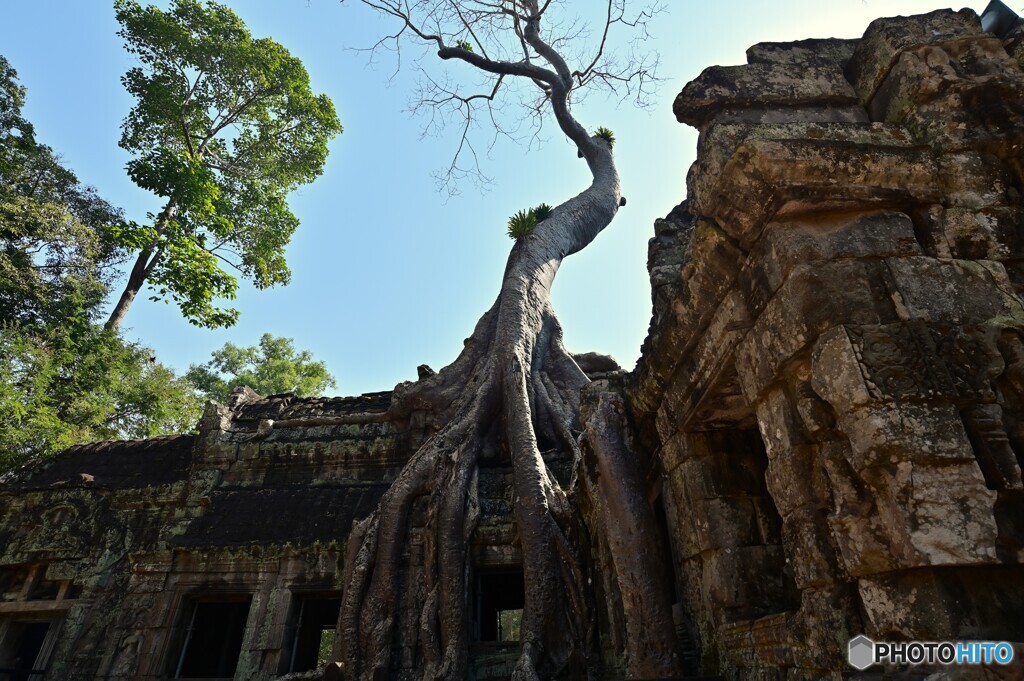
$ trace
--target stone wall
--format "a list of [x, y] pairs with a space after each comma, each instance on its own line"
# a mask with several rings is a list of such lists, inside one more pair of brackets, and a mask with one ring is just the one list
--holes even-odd
[[[393, 413], [390, 392], [343, 398], [261, 397], [246, 389], [235, 394], [227, 407], [209, 403], [196, 435], [127, 442], [85, 444], [0, 478], [0, 680], [13, 665], [18, 646], [32, 636], [26, 625], [49, 625], [39, 658], [47, 671], [45, 678], [66, 681], [152, 681], [189, 676], [184, 654], [193, 631], [201, 638], [200, 606], [247, 603], [234, 674], [227, 667], [222, 675], [242, 681], [266, 681], [292, 671], [303, 607], [339, 601], [343, 587], [346, 543], [353, 523], [369, 515], [411, 454], [435, 428], [428, 412]], [[480, 519], [470, 550], [475, 571], [501, 573], [522, 566], [512, 521], [511, 466], [499, 461], [480, 469]], [[418, 533], [426, 519], [426, 497], [413, 508], [411, 539], [404, 550], [399, 607], [419, 607], [423, 546]], [[519, 652], [517, 643], [475, 643], [470, 655], [474, 679], [506, 679]], [[419, 628], [395, 633], [395, 678], [419, 678]]]
[[[73, 448], [55, 458], [4, 476], [0, 490], [0, 641], [3, 654], [26, 637], [15, 630], [34, 623], [50, 624], [43, 647], [48, 679], [123, 681], [174, 678], [196, 603], [249, 602], [234, 679], [273, 679], [289, 670], [301, 601], [338, 598], [341, 590], [344, 547], [352, 523], [370, 513], [422, 434], [412, 419], [399, 423], [386, 418], [390, 393], [335, 399], [260, 398], [250, 391], [237, 394], [228, 407], [208, 406], [197, 435], [132, 442], [96, 443]], [[0, 659], [0, 667], [13, 666], [14, 660]]]
[[649, 258], [654, 307], [651, 329], [628, 394], [640, 439], [659, 463], [680, 601], [700, 643], [702, 670], [731, 678], [838, 679], [845, 670], [847, 641], [861, 632], [877, 640], [1024, 640], [1024, 494], [1020, 475], [1024, 451], [1024, 200], [1024, 85], [1020, 41], [985, 34], [972, 10], [876, 20], [861, 39], [754, 45], [744, 66], [709, 68], [683, 89], [673, 105], [677, 118], [700, 131], [697, 159], [687, 174], [687, 200], [656, 225]]

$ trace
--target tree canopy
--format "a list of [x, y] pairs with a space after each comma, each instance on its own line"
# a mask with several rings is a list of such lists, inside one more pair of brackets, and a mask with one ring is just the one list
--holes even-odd
[[8, 61], [0, 55], [0, 470], [5, 470], [32, 456], [51, 454], [77, 442], [100, 439], [145, 437], [191, 430], [198, 417], [198, 404], [191, 386], [155, 360], [148, 349], [125, 341], [97, 324], [120, 251], [107, 237], [123, 221], [120, 213], [64, 167], [52, 149], [36, 140], [33, 125], [22, 115], [25, 93]]
[[293, 348], [292, 340], [264, 335], [257, 349], [227, 345], [207, 363], [190, 369], [195, 384], [159, 363], [148, 348], [122, 339], [115, 324], [100, 325], [102, 309], [120, 263], [135, 250], [158, 294], [174, 297], [192, 321], [210, 326], [233, 321], [232, 313], [214, 308], [213, 297], [232, 294], [237, 283], [216, 262], [230, 262], [262, 287], [288, 279], [282, 251], [297, 223], [285, 204], [287, 191], [321, 173], [329, 138], [340, 130], [330, 99], [311, 94], [304, 67], [272, 40], [252, 40], [239, 19], [224, 6], [181, 0], [167, 13], [132, 2], [116, 3], [123, 36], [144, 65], [127, 73], [124, 83], [140, 102], [124, 124], [122, 146], [136, 154], [128, 169], [135, 181], [168, 199], [164, 209], [149, 228], [125, 221], [123, 214], [81, 183], [50, 148], [36, 140], [33, 124], [22, 113], [26, 95], [13, 67], [0, 55], [0, 471], [36, 456], [52, 454], [72, 444], [89, 440], [145, 437], [191, 431], [199, 417], [201, 395], [223, 400], [235, 385], [245, 383], [267, 394], [288, 391], [311, 395], [335, 383], [323, 363]]
[[139, 291], [147, 282], [153, 289], [153, 299], [172, 299], [191, 323], [211, 327], [230, 326], [238, 318], [235, 309], [217, 307], [217, 298], [233, 299], [238, 285], [236, 274], [250, 280], [258, 289], [288, 282], [290, 274], [283, 252], [299, 222], [287, 205], [287, 193], [321, 175], [330, 139], [342, 130], [330, 98], [312, 93], [306, 69], [284, 47], [268, 38], [254, 39], [240, 18], [224, 5], [196, 0], [174, 0], [168, 12], [130, 0], [116, 0], [115, 9], [127, 50], [141, 62], [121, 79], [137, 103], [124, 121], [120, 146], [134, 155], [127, 168], [132, 181], [166, 200], [163, 208], [148, 225], [128, 224], [115, 235], [118, 244], [138, 254], [126, 286], [106, 325], [116, 329]]
[[233, 389], [242, 386], [247, 386], [264, 396], [283, 393], [293, 393], [299, 396], [320, 395], [325, 389], [336, 386], [335, 381], [323, 362], [314, 360], [309, 351], [295, 351], [292, 339], [274, 336], [265, 332], [256, 346], [241, 347], [228, 343], [213, 353], [210, 362], [198, 365], [191, 365], [185, 376], [206, 399], [225, 404]]
[[22, 114], [25, 92], [18, 82], [16, 70], [0, 55], [0, 321], [37, 327], [57, 325], [78, 326], [87, 321], [79, 314], [84, 310], [94, 311], [106, 291], [104, 285], [113, 274], [113, 266], [121, 252], [106, 237], [111, 227], [123, 221], [121, 213], [97, 195], [92, 188], [81, 185], [74, 173], [63, 166], [52, 149], [36, 140], [33, 126]]

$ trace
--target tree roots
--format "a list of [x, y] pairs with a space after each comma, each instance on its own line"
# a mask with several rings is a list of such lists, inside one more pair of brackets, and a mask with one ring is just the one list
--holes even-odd
[[[470, 638], [468, 545], [479, 520], [478, 471], [481, 457], [503, 451], [512, 461], [515, 520], [523, 558], [525, 605], [521, 625], [521, 653], [512, 678], [519, 680], [549, 678], [559, 675], [572, 662], [584, 665], [594, 639], [581, 562], [573, 546], [580, 546], [582, 527], [569, 494], [559, 484], [539, 451], [538, 438], [578, 457], [579, 390], [588, 380], [562, 345], [560, 326], [546, 301], [537, 310], [514, 309], [514, 314], [538, 315], [533, 324], [520, 325], [537, 331], [503, 338], [498, 321], [508, 300], [500, 299], [482, 318], [458, 359], [434, 376], [396, 390], [396, 411], [430, 408], [443, 424], [412, 456], [373, 514], [352, 528], [346, 560], [345, 591], [340, 622], [341, 659], [346, 679], [375, 680], [389, 678], [395, 628], [400, 618], [414, 618], [419, 637], [423, 679], [459, 679], [465, 676]], [[410, 537], [410, 516], [415, 499], [428, 495], [426, 522], [422, 531], [424, 559], [421, 587], [415, 596], [416, 612], [398, 611], [402, 550]]]

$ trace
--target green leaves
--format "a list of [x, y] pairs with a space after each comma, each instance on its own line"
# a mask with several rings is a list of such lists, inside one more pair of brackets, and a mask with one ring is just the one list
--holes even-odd
[[189, 154], [167, 147], [160, 147], [144, 153], [127, 164], [128, 176], [140, 187], [170, 199], [176, 205], [187, 209], [194, 220], [205, 220], [214, 214], [215, 204], [220, 192], [214, 172]]
[[508, 222], [508, 228], [507, 233], [510, 238], [518, 240], [532, 234], [538, 224], [552, 215], [553, 209], [549, 204], [542, 203], [528, 210], [521, 210], [511, 216]]
[[201, 407], [190, 384], [156, 362], [148, 348], [126, 343], [116, 336], [93, 326], [73, 334], [60, 327], [34, 332], [17, 325], [0, 325], [0, 472], [14, 467], [35, 456], [51, 455], [75, 443], [97, 439], [140, 438], [192, 430], [198, 421]]
[[62, 166], [50, 148], [36, 141], [32, 125], [21, 114], [25, 93], [16, 80], [17, 74], [7, 61], [0, 57], [0, 324], [16, 324], [35, 330], [55, 325], [76, 328], [91, 321], [106, 292], [106, 284], [113, 272], [112, 262], [120, 255], [119, 248], [104, 239], [109, 230], [122, 222], [120, 213], [96, 195], [91, 188], [83, 187], [73, 173]]
[[595, 132], [595, 136], [596, 136], [607, 141], [610, 147], [613, 147], [616, 141], [615, 135], [611, 130], [603, 126], [598, 128]]
[[235, 299], [238, 283], [235, 277], [222, 270], [216, 257], [203, 247], [186, 239], [169, 242], [165, 246], [161, 260], [163, 266], [155, 269], [150, 282], [155, 291], [152, 300], [170, 299], [176, 303], [191, 324], [211, 328], [230, 326], [237, 321], [238, 311], [229, 308], [223, 309], [212, 304], [215, 299]]
[[191, 430], [199, 417], [199, 405], [191, 385], [154, 361], [152, 353], [101, 329], [96, 325], [116, 263], [124, 249], [147, 248], [158, 238], [153, 229], [122, 221], [120, 213], [79, 182], [72, 172], [62, 166], [50, 148], [35, 141], [31, 124], [20, 117], [24, 91], [16, 85], [14, 70], [0, 57], [0, 317], [0, 472], [35, 456], [52, 454], [74, 443], [97, 439], [150, 436]]
[[214, 352], [210, 361], [201, 365], [192, 365], [186, 375], [204, 397], [224, 404], [234, 388], [245, 385], [264, 396], [283, 393], [292, 393], [302, 396], [318, 395], [327, 388], [335, 386], [335, 382], [323, 362], [314, 360], [308, 351], [295, 351], [293, 340], [264, 333], [257, 346], [241, 347], [228, 343], [221, 349]]
[[[140, 186], [166, 199], [165, 209], [154, 223], [152, 239], [142, 247], [138, 239], [120, 242], [123, 246], [153, 251], [141, 263], [150, 282], [159, 284], [155, 297], [173, 299], [190, 322], [205, 326], [232, 325], [238, 315], [232, 310], [217, 310], [215, 300], [232, 295], [238, 282], [224, 271], [225, 266], [262, 288], [285, 283], [291, 278], [283, 252], [299, 222], [286, 205], [289, 192], [321, 175], [330, 139], [342, 131], [330, 98], [312, 93], [307, 72], [299, 60], [272, 39], [254, 39], [240, 18], [225, 5], [195, 0], [174, 0], [167, 11], [130, 0], [116, 0], [115, 9], [126, 48], [141, 64], [127, 72], [121, 81], [137, 102], [123, 123], [120, 146], [135, 155], [128, 165], [129, 176]], [[194, 266], [195, 271], [171, 271]]]
[[536, 216], [532, 210], [520, 210], [509, 218], [507, 232], [509, 237], [517, 240], [525, 237], [532, 233], [537, 224]]
[[532, 209], [532, 211], [538, 223], [543, 221], [549, 217], [553, 213], [553, 209], [548, 203], [542, 203]]

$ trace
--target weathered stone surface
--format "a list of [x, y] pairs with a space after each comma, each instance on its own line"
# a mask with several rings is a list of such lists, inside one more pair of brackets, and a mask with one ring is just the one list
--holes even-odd
[[1008, 54], [1024, 69], [1024, 22], [1019, 22], [1017, 26], [1006, 36], [1004, 44]]
[[[695, 164], [688, 182], [691, 192], [691, 210], [714, 219], [731, 238], [747, 250], [760, 236], [762, 227], [777, 215], [873, 208], [900, 203], [909, 207], [937, 202], [941, 194], [939, 164], [932, 153], [915, 145], [901, 128], [871, 125], [836, 125], [814, 126], [814, 132], [800, 139], [786, 138], [802, 134], [788, 126], [778, 129], [758, 130], [759, 135], [747, 137], [731, 154], [724, 153]], [[716, 159], [725, 160], [717, 172]]]
[[745, 66], [725, 67], [717, 66], [709, 67], [696, 79], [687, 85], [674, 101], [673, 109], [678, 121], [702, 128], [724, 104], [731, 108], [768, 108], [842, 106], [856, 103], [856, 96], [838, 64], [829, 65], [805, 64], [798, 75], [788, 64], [755, 63]]
[[820, 65], [838, 65], [842, 68], [852, 56], [859, 40], [833, 39], [809, 39], [791, 42], [762, 42], [749, 47], [746, 52], [748, 64], [761, 63], [795, 65], [815, 64]]
[[921, 255], [921, 247], [917, 240], [911, 218], [903, 213], [887, 211], [856, 213], [840, 213], [799, 217], [786, 221], [775, 221], [765, 228], [762, 238], [753, 246], [747, 266], [759, 269], [766, 284], [769, 296], [778, 289], [795, 268], [806, 263], [821, 263], [832, 260], [857, 259]]
[[1019, 226], [1024, 223], [1024, 215], [1018, 206], [984, 208], [978, 211], [962, 208], [951, 208], [943, 210], [940, 223], [950, 257], [961, 259], [1008, 261], [1024, 257], [1024, 243]]
[[[648, 405], [656, 405], [689, 347], [699, 336], [699, 332], [710, 323], [720, 301], [726, 296], [739, 269], [740, 250], [713, 222], [703, 220], [692, 223], [684, 222], [687, 230], [678, 232], [680, 241], [663, 241], [667, 233], [655, 238], [650, 253], [656, 254], [664, 249], [674, 249], [678, 254], [666, 257], [681, 263], [682, 267], [668, 289], [662, 284], [655, 296], [655, 311], [651, 327], [659, 329], [658, 333], [649, 333], [642, 352], [652, 360], [638, 368], [638, 379], [631, 388], [632, 399]], [[688, 255], [683, 255], [684, 244], [688, 244]], [[713, 300], [711, 305], [697, 304]]]
[[789, 362], [810, 348], [820, 333], [838, 324], [879, 324], [897, 321], [898, 316], [885, 283], [887, 272], [882, 262], [868, 259], [831, 261], [820, 265], [802, 265], [791, 274], [766, 306], [737, 350], [737, 369], [741, 385], [748, 400], [756, 403], [764, 389], [774, 382], [780, 370]]
[[[1024, 638], [1018, 609], [1024, 583], [1019, 567], [994, 566], [989, 568], [955, 569], [942, 572], [926, 571], [910, 571], [858, 580], [858, 587], [867, 617], [867, 635], [909, 637], [922, 636], [932, 640], [959, 639], [982, 640], [999, 637], [1014, 641]], [[963, 599], [965, 593], [975, 594], [972, 599]], [[916, 595], [912, 601], [905, 597], [910, 593]]]
[[[654, 318], [630, 395], [643, 440], [656, 451], [671, 499], [679, 591], [688, 595], [706, 666], [733, 679], [824, 679], [845, 673], [845, 642], [862, 631], [880, 638], [1021, 637], [1008, 612], [1024, 608], [1020, 565], [1024, 552], [1024, 404], [1024, 267], [1021, 263], [1022, 183], [1019, 140], [1024, 131], [1022, 74], [1013, 37], [1006, 44], [980, 32], [976, 14], [966, 10], [876, 21], [861, 41], [757, 45], [748, 54], [753, 66], [706, 71], [677, 98], [677, 115], [701, 129], [697, 159], [687, 175], [688, 200], [673, 214], [689, 238], [673, 242], [672, 266], [652, 248], [652, 272], [659, 272]], [[810, 93], [823, 93], [818, 69], [842, 63], [876, 124], [864, 122], [867, 111], [844, 120], [854, 105], [809, 105]], [[706, 298], [694, 295], [706, 254], [696, 251], [699, 226], [709, 225], [729, 243], [727, 274]], [[758, 90], [750, 73], [809, 74], [803, 86], [780, 78]], [[1010, 586], [989, 597], [976, 574], [1005, 579]]]
[[[699, 337], [699, 341], [685, 357], [685, 361], [677, 366], [667, 386], [666, 395], [657, 414], [657, 425], [663, 437], [669, 436], [677, 429], [684, 426], [702, 405], [723, 386], [723, 376], [717, 371], [732, 353], [743, 338], [742, 331], [751, 315], [742, 296], [736, 291], [731, 291], [720, 303], [715, 315], [708, 323], [707, 332]], [[718, 414], [728, 422], [736, 423], [735, 419], [726, 414]], [[724, 377], [727, 385], [729, 377]]]
[[[333, 399], [276, 396], [264, 400], [251, 391], [239, 390], [228, 407], [208, 405], [198, 434], [133, 442], [94, 443], [73, 448], [48, 461], [30, 465], [4, 477], [0, 493], [0, 582], [20, 591], [0, 600], [0, 627], [23, 611], [64, 623], [46, 665], [60, 679], [162, 679], [176, 666], [195, 593], [209, 600], [251, 598], [235, 679], [267, 680], [287, 671], [298, 614], [297, 598], [303, 594], [335, 599], [340, 594], [342, 551], [352, 523], [370, 514], [392, 477], [408, 455], [407, 443], [418, 438], [408, 423], [384, 419], [390, 396], [386, 393]], [[53, 595], [32, 596], [35, 584], [54, 584]], [[42, 570], [43, 578], [31, 578], [31, 570]]]
[[861, 103], [866, 105], [874, 95], [875, 91], [904, 50], [982, 34], [980, 22], [976, 13], [968, 8], [957, 12], [950, 10], [938, 10], [927, 14], [909, 17], [880, 18], [871, 23], [856, 48], [846, 68], [846, 72], [857, 93]]
[[1000, 155], [1020, 157], [1021, 131], [1024, 113], [1018, 94], [1024, 86], [1024, 73], [1017, 62], [1006, 53], [1000, 40], [989, 36], [931, 45], [903, 52], [879, 87], [868, 108], [872, 120], [904, 124], [921, 140], [928, 140], [938, 148], [953, 150], [980, 146]]

